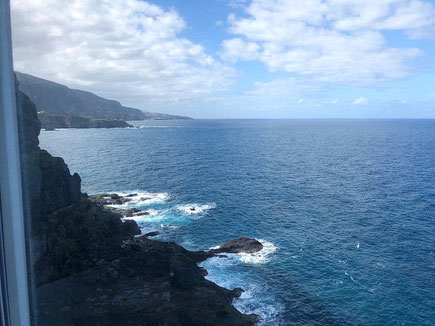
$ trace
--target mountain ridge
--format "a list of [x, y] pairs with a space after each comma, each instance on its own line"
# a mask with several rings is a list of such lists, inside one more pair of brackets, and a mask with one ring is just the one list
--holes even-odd
[[138, 109], [124, 106], [118, 101], [104, 98], [88, 91], [70, 88], [62, 84], [21, 72], [16, 72], [17, 77], [20, 89], [29, 97], [36, 106], [38, 111], [42, 111], [104, 119], [114, 119], [130, 121], [135, 120], [159, 120], [192, 119], [188, 117], [144, 111]]

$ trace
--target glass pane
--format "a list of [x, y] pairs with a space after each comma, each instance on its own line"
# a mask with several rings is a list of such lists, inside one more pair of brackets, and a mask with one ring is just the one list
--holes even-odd
[[366, 2], [362, 1], [166, 0], [88, 1], [74, 0], [11, 0], [13, 41], [32, 318], [34, 325], [430, 325], [435, 319], [435, 219], [435, 69], [429, 59], [434, 56], [435, 4], [428, 0]]

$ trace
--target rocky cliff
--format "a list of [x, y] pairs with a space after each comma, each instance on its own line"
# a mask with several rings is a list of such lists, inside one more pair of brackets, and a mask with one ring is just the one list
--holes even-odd
[[80, 178], [77, 174], [72, 175], [62, 158], [56, 158], [38, 147], [39, 123], [35, 106], [23, 92], [17, 91], [17, 106], [19, 122], [20, 139], [27, 234], [29, 252], [34, 302], [33, 320], [40, 325], [223, 325], [253, 325], [257, 319], [255, 315], [245, 315], [236, 310], [230, 302], [241, 293], [240, 289], [228, 290], [220, 287], [204, 278], [207, 272], [196, 264], [215, 254], [207, 252], [190, 252], [174, 243], [152, 241], [145, 236], [134, 238], [140, 231], [134, 221], [122, 222], [120, 216], [89, 200], [86, 195], [81, 193]]
[[46, 215], [56, 210], [79, 202], [81, 197], [81, 180], [78, 174], [71, 175], [69, 170], [62, 158], [55, 158], [45, 151], [40, 149], [38, 137], [40, 132], [41, 124], [37, 116], [36, 107], [24, 93], [18, 90], [17, 84], [17, 110], [20, 140], [20, 152], [22, 163], [22, 178], [24, 195], [26, 199], [25, 204], [25, 212], [27, 216], [31, 217], [29, 224], [31, 224], [32, 233], [39, 231], [41, 222], [45, 219]]
[[152, 112], [148, 112], [133, 108], [122, 106], [121, 103], [98, 96], [90, 92], [70, 88], [64, 85], [40, 78], [27, 74], [16, 72], [17, 77], [20, 83], [21, 90], [27, 94], [37, 107], [38, 111], [42, 111], [88, 117], [104, 119], [135, 120], [142, 120], [155, 119], [162, 120], [185, 119], [191, 119], [186, 117]]

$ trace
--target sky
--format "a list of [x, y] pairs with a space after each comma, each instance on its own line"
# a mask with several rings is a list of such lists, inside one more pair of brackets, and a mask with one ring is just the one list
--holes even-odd
[[11, 0], [13, 52], [15, 70], [64, 84], [70, 87], [90, 91], [106, 98], [117, 100], [124, 105], [156, 112], [186, 115], [196, 118], [435, 118], [435, 0], [156, 0]]

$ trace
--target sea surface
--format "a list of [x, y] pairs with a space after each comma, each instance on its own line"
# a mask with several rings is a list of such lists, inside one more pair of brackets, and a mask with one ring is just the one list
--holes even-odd
[[[242, 235], [262, 240], [264, 248], [260, 253], [251, 255], [231, 255], [227, 258], [213, 258], [201, 264], [209, 271], [208, 279], [228, 288], [240, 286], [247, 291], [234, 304], [241, 311], [261, 315], [261, 325], [435, 325], [435, 120], [193, 120], [189, 121], [156, 121], [134, 122], [140, 128], [126, 129], [76, 129], [40, 132], [40, 146], [57, 156], [62, 156], [73, 172], [78, 172], [82, 178], [83, 191], [91, 194], [103, 192], [138, 193], [137, 200], [132, 205], [150, 211], [150, 216], [136, 220], [144, 232], [157, 230], [161, 232], [160, 239], [175, 241], [189, 249], [207, 249]], [[148, 199], [141, 201], [144, 193]]]

